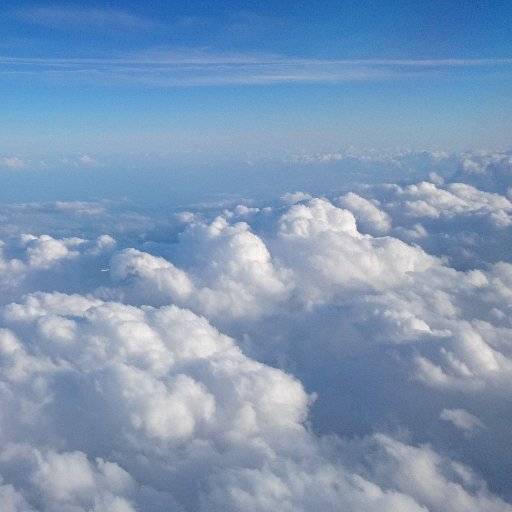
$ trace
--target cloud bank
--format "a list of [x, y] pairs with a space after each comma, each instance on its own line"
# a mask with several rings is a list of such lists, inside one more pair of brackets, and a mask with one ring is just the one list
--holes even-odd
[[7, 511], [236, 511], [311, 510], [386, 511], [512, 511], [508, 474], [512, 471], [510, 387], [512, 383], [512, 264], [510, 260], [511, 202], [507, 195], [508, 155], [462, 155], [457, 173], [443, 178], [428, 171], [414, 183], [359, 185], [355, 191], [317, 196], [294, 192], [272, 202], [177, 212], [164, 221], [127, 211], [115, 212], [111, 203], [38, 203], [4, 206], [0, 263], [0, 500]]

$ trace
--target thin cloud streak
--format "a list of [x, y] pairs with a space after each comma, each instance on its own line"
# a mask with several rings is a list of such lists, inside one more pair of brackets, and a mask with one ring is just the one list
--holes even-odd
[[413, 60], [385, 59], [332, 60], [291, 58], [270, 54], [245, 54], [212, 52], [201, 49], [179, 49], [171, 51], [149, 51], [117, 58], [37, 58], [0, 56], [0, 76], [10, 76], [35, 75], [52, 80], [58, 79], [65, 83], [87, 83], [91, 81], [101, 85], [199, 86], [204, 85], [255, 85], [289, 83], [333, 83], [351, 81], [374, 81], [428, 75], [462, 67], [475, 69], [492, 67], [509, 68], [512, 64], [512, 59], [435, 59]]

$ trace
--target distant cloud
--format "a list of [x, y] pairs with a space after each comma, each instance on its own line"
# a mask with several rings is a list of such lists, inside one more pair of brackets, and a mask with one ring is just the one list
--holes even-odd
[[512, 160], [512, 156], [511, 152], [502, 153], [481, 151], [463, 155], [461, 159], [458, 172], [452, 177], [451, 181], [461, 181], [465, 183], [469, 183], [485, 191], [497, 192], [504, 195], [508, 195], [512, 199]]
[[453, 217], [461, 214], [484, 215], [491, 215], [494, 222], [501, 226], [509, 226], [512, 222], [512, 204], [506, 197], [493, 193], [484, 192], [464, 183], [451, 183], [443, 189], [429, 182], [423, 182], [416, 185], [411, 185], [402, 189], [398, 189], [398, 194], [405, 198], [405, 209], [408, 214], [415, 217], [423, 217], [438, 218], [442, 216]]
[[64, 212], [70, 212], [75, 214], [96, 215], [100, 215], [105, 214], [106, 210], [103, 206], [96, 203], [77, 201], [57, 201], [52, 205], [56, 210], [60, 210]]
[[32, 170], [38, 170], [42, 172], [47, 171], [51, 171], [57, 168], [67, 167], [82, 168], [90, 168], [102, 166], [102, 162], [89, 154], [84, 153], [60, 157], [49, 158], [44, 161], [40, 160], [30, 160], [15, 156], [4, 157], [0, 158], [0, 168], [19, 170], [30, 168]]
[[27, 163], [22, 159], [14, 156], [15, 157], [4, 157], [1, 161], [3, 165], [4, 166], [10, 169], [22, 169], [27, 167]]
[[100, 165], [100, 162], [90, 156], [86, 154], [80, 156], [79, 159], [78, 159], [80, 163], [81, 164], [87, 167], [96, 167]]

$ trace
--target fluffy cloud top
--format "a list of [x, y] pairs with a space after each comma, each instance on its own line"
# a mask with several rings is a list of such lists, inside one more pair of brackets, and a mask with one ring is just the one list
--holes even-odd
[[358, 225], [371, 234], [383, 234], [388, 232], [391, 227], [391, 220], [389, 215], [385, 212], [379, 209], [376, 204], [352, 192], [350, 192], [339, 198], [339, 204], [343, 207], [348, 209], [353, 212], [357, 219]]
[[405, 204], [408, 213], [413, 216], [438, 218], [442, 216], [451, 217], [462, 214], [489, 215], [498, 226], [507, 226], [512, 223], [510, 213], [512, 209], [512, 203], [506, 198], [497, 194], [483, 192], [469, 185], [461, 183], [449, 184], [445, 190], [437, 188], [433, 183], [422, 182], [418, 185], [412, 185], [398, 192], [407, 197]]

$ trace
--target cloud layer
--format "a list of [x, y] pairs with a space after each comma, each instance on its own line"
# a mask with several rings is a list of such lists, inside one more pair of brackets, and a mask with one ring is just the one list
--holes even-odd
[[426, 176], [413, 183], [364, 186], [340, 195], [292, 193], [275, 202], [176, 213], [164, 222], [125, 211], [117, 216], [108, 203], [57, 203], [14, 205], [4, 208], [0, 265], [0, 500], [7, 511], [95, 512], [236, 510], [497, 511], [512, 510], [508, 476], [511, 470], [509, 389], [512, 383], [512, 266], [509, 253], [512, 206], [506, 192], [507, 156], [464, 156], [455, 177]]
[[[340, 60], [293, 58], [283, 55], [250, 52], [232, 53], [204, 48], [189, 48], [147, 49], [130, 54], [84, 58], [69, 56], [58, 57], [0, 56], [0, 76], [22, 79], [29, 77], [64, 83], [108, 86], [129, 85], [147, 85], [159, 87], [198, 86], [261, 85], [294, 83], [335, 84], [347, 82], [371, 82], [395, 79], [425, 78], [442, 73], [448, 76], [455, 70], [466, 68], [478, 73], [485, 69], [498, 67], [507, 71], [512, 65], [512, 59], [446, 59], [430, 60], [370, 59]], [[26, 19], [53, 28], [67, 28], [87, 26], [109, 28], [113, 25], [122, 28], [132, 27], [147, 28], [151, 23], [129, 15], [121, 11], [64, 9], [54, 12], [50, 8], [27, 12]]]

